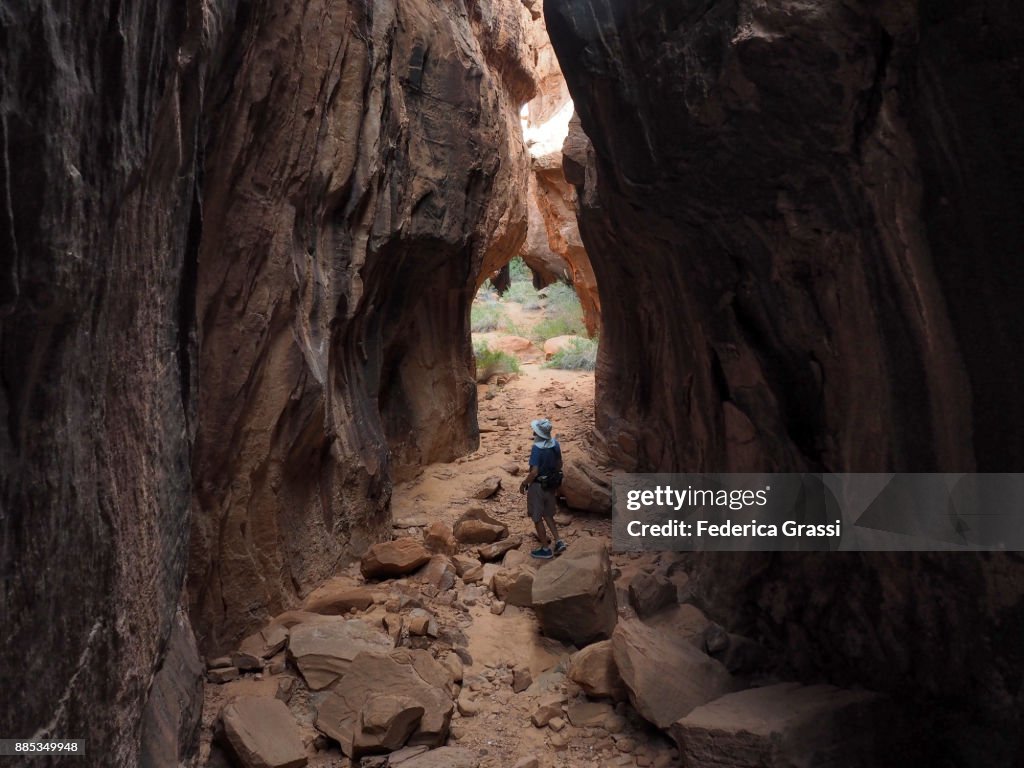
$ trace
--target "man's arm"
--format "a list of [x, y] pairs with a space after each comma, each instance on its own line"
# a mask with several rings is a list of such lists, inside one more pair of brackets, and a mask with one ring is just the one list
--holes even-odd
[[531, 466], [528, 474], [521, 484], [520, 487], [520, 492], [525, 493], [531, 483], [535, 480], [539, 473], [538, 466]]

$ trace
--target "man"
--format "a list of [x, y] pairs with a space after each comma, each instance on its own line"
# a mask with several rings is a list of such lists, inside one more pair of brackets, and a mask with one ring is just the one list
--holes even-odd
[[[527, 494], [528, 513], [534, 524], [541, 547], [530, 552], [532, 557], [543, 559], [549, 559], [565, 550], [567, 545], [559, 538], [554, 518], [556, 508], [555, 493], [558, 483], [550, 484], [549, 488], [543, 488], [542, 480], [562, 471], [562, 460], [560, 446], [551, 433], [552, 427], [550, 420], [544, 418], [531, 421], [531, 433], [534, 439], [529, 461], [529, 472], [520, 486], [520, 492]], [[553, 552], [550, 546], [552, 540], [556, 542]], [[545, 523], [553, 536], [549, 538]]]

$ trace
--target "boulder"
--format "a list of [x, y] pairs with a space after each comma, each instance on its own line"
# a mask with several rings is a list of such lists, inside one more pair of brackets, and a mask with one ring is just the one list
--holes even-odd
[[413, 512], [394, 517], [392, 523], [392, 527], [399, 529], [420, 528], [425, 527], [428, 523], [425, 514]]
[[614, 588], [607, 547], [595, 538], [581, 538], [557, 559], [548, 563], [539, 569], [533, 581], [532, 604], [538, 616], [544, 635], [572, 643], [580, 647], [594, 641], [611, 637], [617, 618]]
[[481, 507], [472, 507], [459, 518], [454, 527], [454, 534], [457, 540], [464, 544], [488, 544], [508, 536], [508, 527], [488, 514]]
[[423, 545], [411, 538], [404, 538], [375, 544], [361, 558], [360, 569], [364, 578], [373, 579], [401, 576], [413, 572], [430, 559], [430, 554]]
[[523, 337], [511, 335], [503, 335], [494, 339], [490, 346], [492, 350], [500, 351], [513, 354], [528, 352], [536, 350], [531, 340]]
[[629, 585], [629, 595], [630, 601], [638, 616], [645, 618], [652, 616], [660, 610], [676, 603], [676, 586], [662, 574], [652, 574], [641, 572], [634, 576]]
[[382, 695], [371, 696], [366, 702], [360, 712], [359, 726], [355, 734], [353, 745], [353, 756], [385, 751], [390, 752], [401, 748], [415, 731], [425, 712], [424, 707], [412, 699], [387, 693]]
[[227, 667], [220, 667], [208, 670], [206, 676], [208, 681], [215, 684], [221, 684], [229, 682], [238, 678], [240, 673], [239, 667], [229, 666]]
[[303, 610], [319, 614], [332, 615], [348, 614], [353, 608], [359, 611], [367, 610], [374, 602], [377, 597], [377, 593], [369, 588], [360, 586], [353, 586], [347, 579], [335, 578], [324, 583], [308, 595], [302, 605]]
[[742, 768], [783, 768], [824, 765], [869, 766], [894, 764], [893, 755], [882, 752], [887, 748], [886, 730], [888, 718], [883, 699], [873, 692], [844, 690], [827, 685], [804, 686], [796, 683], [781, 683], [729, 694], [696, 708], [670, 726], [669, 731], [677, 743], [684, 765], [709, 765]]
[[457, 575], [455, 566], [448, 556], [439, 554], [433, 556], [427, 564], [418, 574], [419, 579], [425, 583], [430, 584], [442, 592], [449, 590], [454, 586]]
[[579, 685], [588, 696], [596, 698], [610, 698], [616, 700], [624, 700], [629, 696], [615, 663], [611, 641], [605, 640], [590, 645], [576, 653], [570, 659], [568, 677]]
[[515, 535], [508, 538], [478, 547], [477, 552], [481, 560], [492, 561], [502, 557], [506, 553], [521, 546], [523, 541], [521, 536]]
[[457, 555], [452, 558], [457, 574], [460, 578], [464, 578], [466, 573], [476, 568], [481, 568], [481, 563], [478, 558], [473, 557], [466, 555]]
[[543, 349], [545, 358], [549, 359], [559, 352], [570, 348], [574, 342], [583, 342], [587, 340], [583, 337], [574, 335], [561, 335], [549, 339], [544, 342]]
[[387, 635], [370, 627], [361, 620], [330, 616], [321, 616], [318, 620], [301, 623], [292, 628], [289, 644], [288, 654], [299, 670], [311, 690], [322, 690], [336, 681], [348, 668], [352, 660], [360, 653], [376, 651], [386, 652], [393, 647], [393, 642]]
[[512, 688], [515, 693], [520, 693], [527, 690], [533, 684], [533, 677], [528, 667], [516, 667], [513, 672]]
[[615, 664], [629, 693], [629, 698], [634, 707], [645, 719], [663, 729], [685, 716], [696, 707], [731, 692], [736, 687], [724, 665], [699, 650], [687, 635], [666, 632], [649, 626], [637, 619], [624, 619], [616, 626], [611, 642]]
[[442, 521], [434, 521], [427, 528], [424, 534], [424, 545], [431, 552], [437, 554], [445, 554], [450, 555], [455, 554], [458, 548], [458, 544], [450, 527]]
[[601, 726], [611, 716], [615, 714], [612, 706], [605, 702], [578, 701], [569, 705], [567, 709], [567, 717], [574, 727]]
[[529, 607], [532, 603], [532, 592], [535, 575], [534, 571], [525, 565], [521, 565], [511, 569], [503, 569], [496, 572], [491, 583], [492, 589], [498, 598], [508, 604], [523, 607]]
[[481, 500], [489, 498], [495, 494], [501, 487], [501, 477], [496, 476], [489, 476], [482, 481], [480, 483], [471, 494], [472, 498]]
[[425, 609], [421, 608], [416, 608], [411, 611], [406, 622], [410, 635], [437, 637], [439, 633], [438, 623], [435, 617]]
[[413, 745], [441, 746], [446, 738], [454, 706], [452, 698], [448, 692], [453, 683], [449, 671], [426, 651], [399, 649], [387, 654], [361, 653], [357, 655], [340, 681], [318, 705], [314, 724], [323, 733], [339, 742], [344, 753], [351, 758], [355, 756], [355, 743], [364, 708], [372, 697], [382, 693], [408, 700], [423, 708], [424, 714], [406, 743]]
[[287, 628], [279, 624], [272, 623], [263, 629], [248, 636], [242, 640], [237, 651], [231, 655], [232, 663], [240, 669], [246, 670], [261, 669], [263, 660], [268, 659], [283, 650], [287, 642], [289, 633]]
[[611, 479], [609, 473], [598, 466], [593, 460], [586, 456], [573, 456], [565, 459], [563, 470], [563, 482], [558, 491], [558, 495], [562, 496], [570, 508], [602, 514], [610, 514], [612, 505], [611, 496]]
[[226, 740], [237, 759], [243, 768], [300, 768], [308, 763], [297, 723], [286, 705], [276, 698], [240, 697], [227, 704], [223, 709], [222, 718]]

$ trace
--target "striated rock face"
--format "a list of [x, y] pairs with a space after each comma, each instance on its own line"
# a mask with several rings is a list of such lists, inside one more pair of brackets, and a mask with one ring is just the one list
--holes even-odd
[[598, 334], [600, 327], [600, 304], [594, 272], [582, 243], [576, 219], [576, 191], [563, 174], [563, 143], [574, 115], [572, 101], [542, 18], [538, 18], [528, 27], [529, 35], [536, 51], [538, 87], [537, 95], [526, 106], [523, 130], [531, 157], [531, 171], [528, 200], [528, 233], [521, 254], [534, 273], [534, 284], [537, 289], [558, 280], [566, 280], [572, 283], [581, 302], [588, 331], [591, 336]]
[[338, 561], [386, 534], [391, 477], [418, 463], [449, 459], [476, 446], [477, 431], [467, 307], [479, 282], [514, 255], [525, 237], [528, 160], [518, 127], [518, 108], [533, 95], [532, 55], [523, 35], [530, 14], [515, 0], [339, 2], [311, 1], [253, 15], [232, 51], [238, 74], [225, 83], [208, 152], [197, 304], [200, 344], [200, 424], [193, 463], [196, 483], [190, 583], [193, 619], [204, 648], [220, 649], [296, 599], [296, 592], [332, 573]]
[[[1007, 389], [1024, 375], [1024, 327], [1015, 315], [1024, 303], [1024, 191], [1013, 172], [1024, 153], [1024, 97], [1019, 89], [1024, 19], [1010, 3], [720, 2], [633, 3], [626, 0], [570, 0], [546, 4], [546, 20], [587, 137], [569, 134], [565, 173], [577, 186], [582, 237], [605, 295], [597, 386], [598, 428], [623, 466], [653, 470], [1012, 471], [1024, 465], [1024, 404]], [[870, 684], [903, 695], [923, 692], [1006, 716], [1020, 712], [1018, 651], [1024, 632], [1024, 566], [1017, 556], [722, 556], [693, 561], [710, 608], [785, 647], [802, 676]]]
[[66, 4], [34, 0], [4, 5], [0, 15], [0, 461], [0, 542], [4, 589], [0, 604], [0, 666], [9, 704], [0, 708], [0, 732], [6, 737], [83, 738], [93, 761], [126, 766], [137, 764], [144, 710], [151, 721], [147, 734], [159, 746], [166, 735], [195, 739], [196, 710], [187, 701], [199, 686], [195, 650], [186, 621], [171, 632], [185, 574], [190, 493], [189, 442], [195, 415], [191, 303], [198, 220], [196, 185], [197, 136], [207, 58], [227, 18], [214, 2], [127, 1]]

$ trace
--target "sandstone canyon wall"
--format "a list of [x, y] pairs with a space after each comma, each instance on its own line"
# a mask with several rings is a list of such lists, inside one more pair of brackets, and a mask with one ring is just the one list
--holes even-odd
[[[162, 709], [145, 736], [168, 765], [177, 765], [178, 731], [195, 742], [198, 713], [194, 703], [198, 660], [185, 617], [175, 622], [186, 566], [190, 497], [189, 446], [195, 419], [192, 299], [198, 210], [196, 189], [199, 124], [207, 63], [225, 17], [215, 3], [169, 1], [62, 3], [34, 0], [0, 7], [0, 391], [0, 541], [4, 588], [0, 609], [0, 657], [5, 703], [0, 709], [0, 733], [6, 738], [82, 738], [90, 751], [81, 764], [135, 766], [145, 710]], [[173, 712], [159, 684], [148, 695], [175, 626], [183, 640], [172, 654], [192, 674], [178, 679], [193, 690], [191, 705]]]
[[528, 161], [519, 126], [519, 106], [534, 96], [533, 56], [525, 36], [530, 14], [514, 0], [343, 2], [314, 1], [300, 4], [258, 4], [231, 52], [237, 72], [223, 84], [206, 162], [203, 233], [198, 274], [200, 421], [195, 454], [195, 510], [189, 583], [193, 617], [203, 648], [223, 648], [334, 571], [339, 562], [387, 533], [391, 478], [418, 463], [450, 459], [476, 446], [476, 396], [468, 329], [468, 307], [479, 280], [507, 262], [525, 239]]
[[[1024, 374], [1024, 326], [1016, 316], [1024, 302], [1024, 189], [1016, 172], [1024, 155], [1024, 102], [1020, 85], [1024, 18], [1012, 2], [800, 2], [569, 0], [544, 4], [548, 26], [585, 132], [567, 142], [567, 175], [578, 185], [581, 234], [605, 295], [596, 420], [611, 452], [628, 468], [682, 471], [1014, 471], [1024, 466], [1024, 404], [1011, 393]], [[1013, 719], [1022, 712], [1019, 645], [1024, 634], [1024, 569], [1018, 556], [853, 555], [843, 558], [756, 556], [705, 558], [698, 569], [705, 598], [721, 612], [787, 650], [800, 675], [933, 696]]]
[[592, 337], [600, 333], [600, 300], [594, 273], [581, 239], [576, 218], [576, 191], [563, 174], [562, 146], [568, 132], [569, 123], [575, 116], [567, 86], [541, 15], [534, 11], [535, 18], [528, 31], [536, 57], [537, 95], [526, 106], [522, 129], [530, 153], [532, 174], [529, 181], [527, 237], [520, 255], [533, 272], [535, 288], [539, 289], [557, 280], [570, 281], [580, 300], [588, 332]]
[[[83, 764], [130, 766], [188, 764], [196, 744], [201, 667], [183, 602], [190, 602], [207, 647], [232, 638], [386, 529], [391, 476], [414, 462], [451, 456], [476, 444], [475, 399], [467, 326], [469, 302], [480, 271], [507, 262], [525, 237], [527, 165], [517, 114], [535, 88], [524, 28], [530, 14], [514, 0], [270, 3], [182, 2], [60, 4], [28, 0], [0, 8], [0, 180], [0, 414], [0, 487], [4, 588], [0, 617], [5, 636], [0, 658], [9, 699], [0, 723], [3, 736], [84, 737], [91, 753]], [[191, 592], [182, 590], [191, 553]]]

